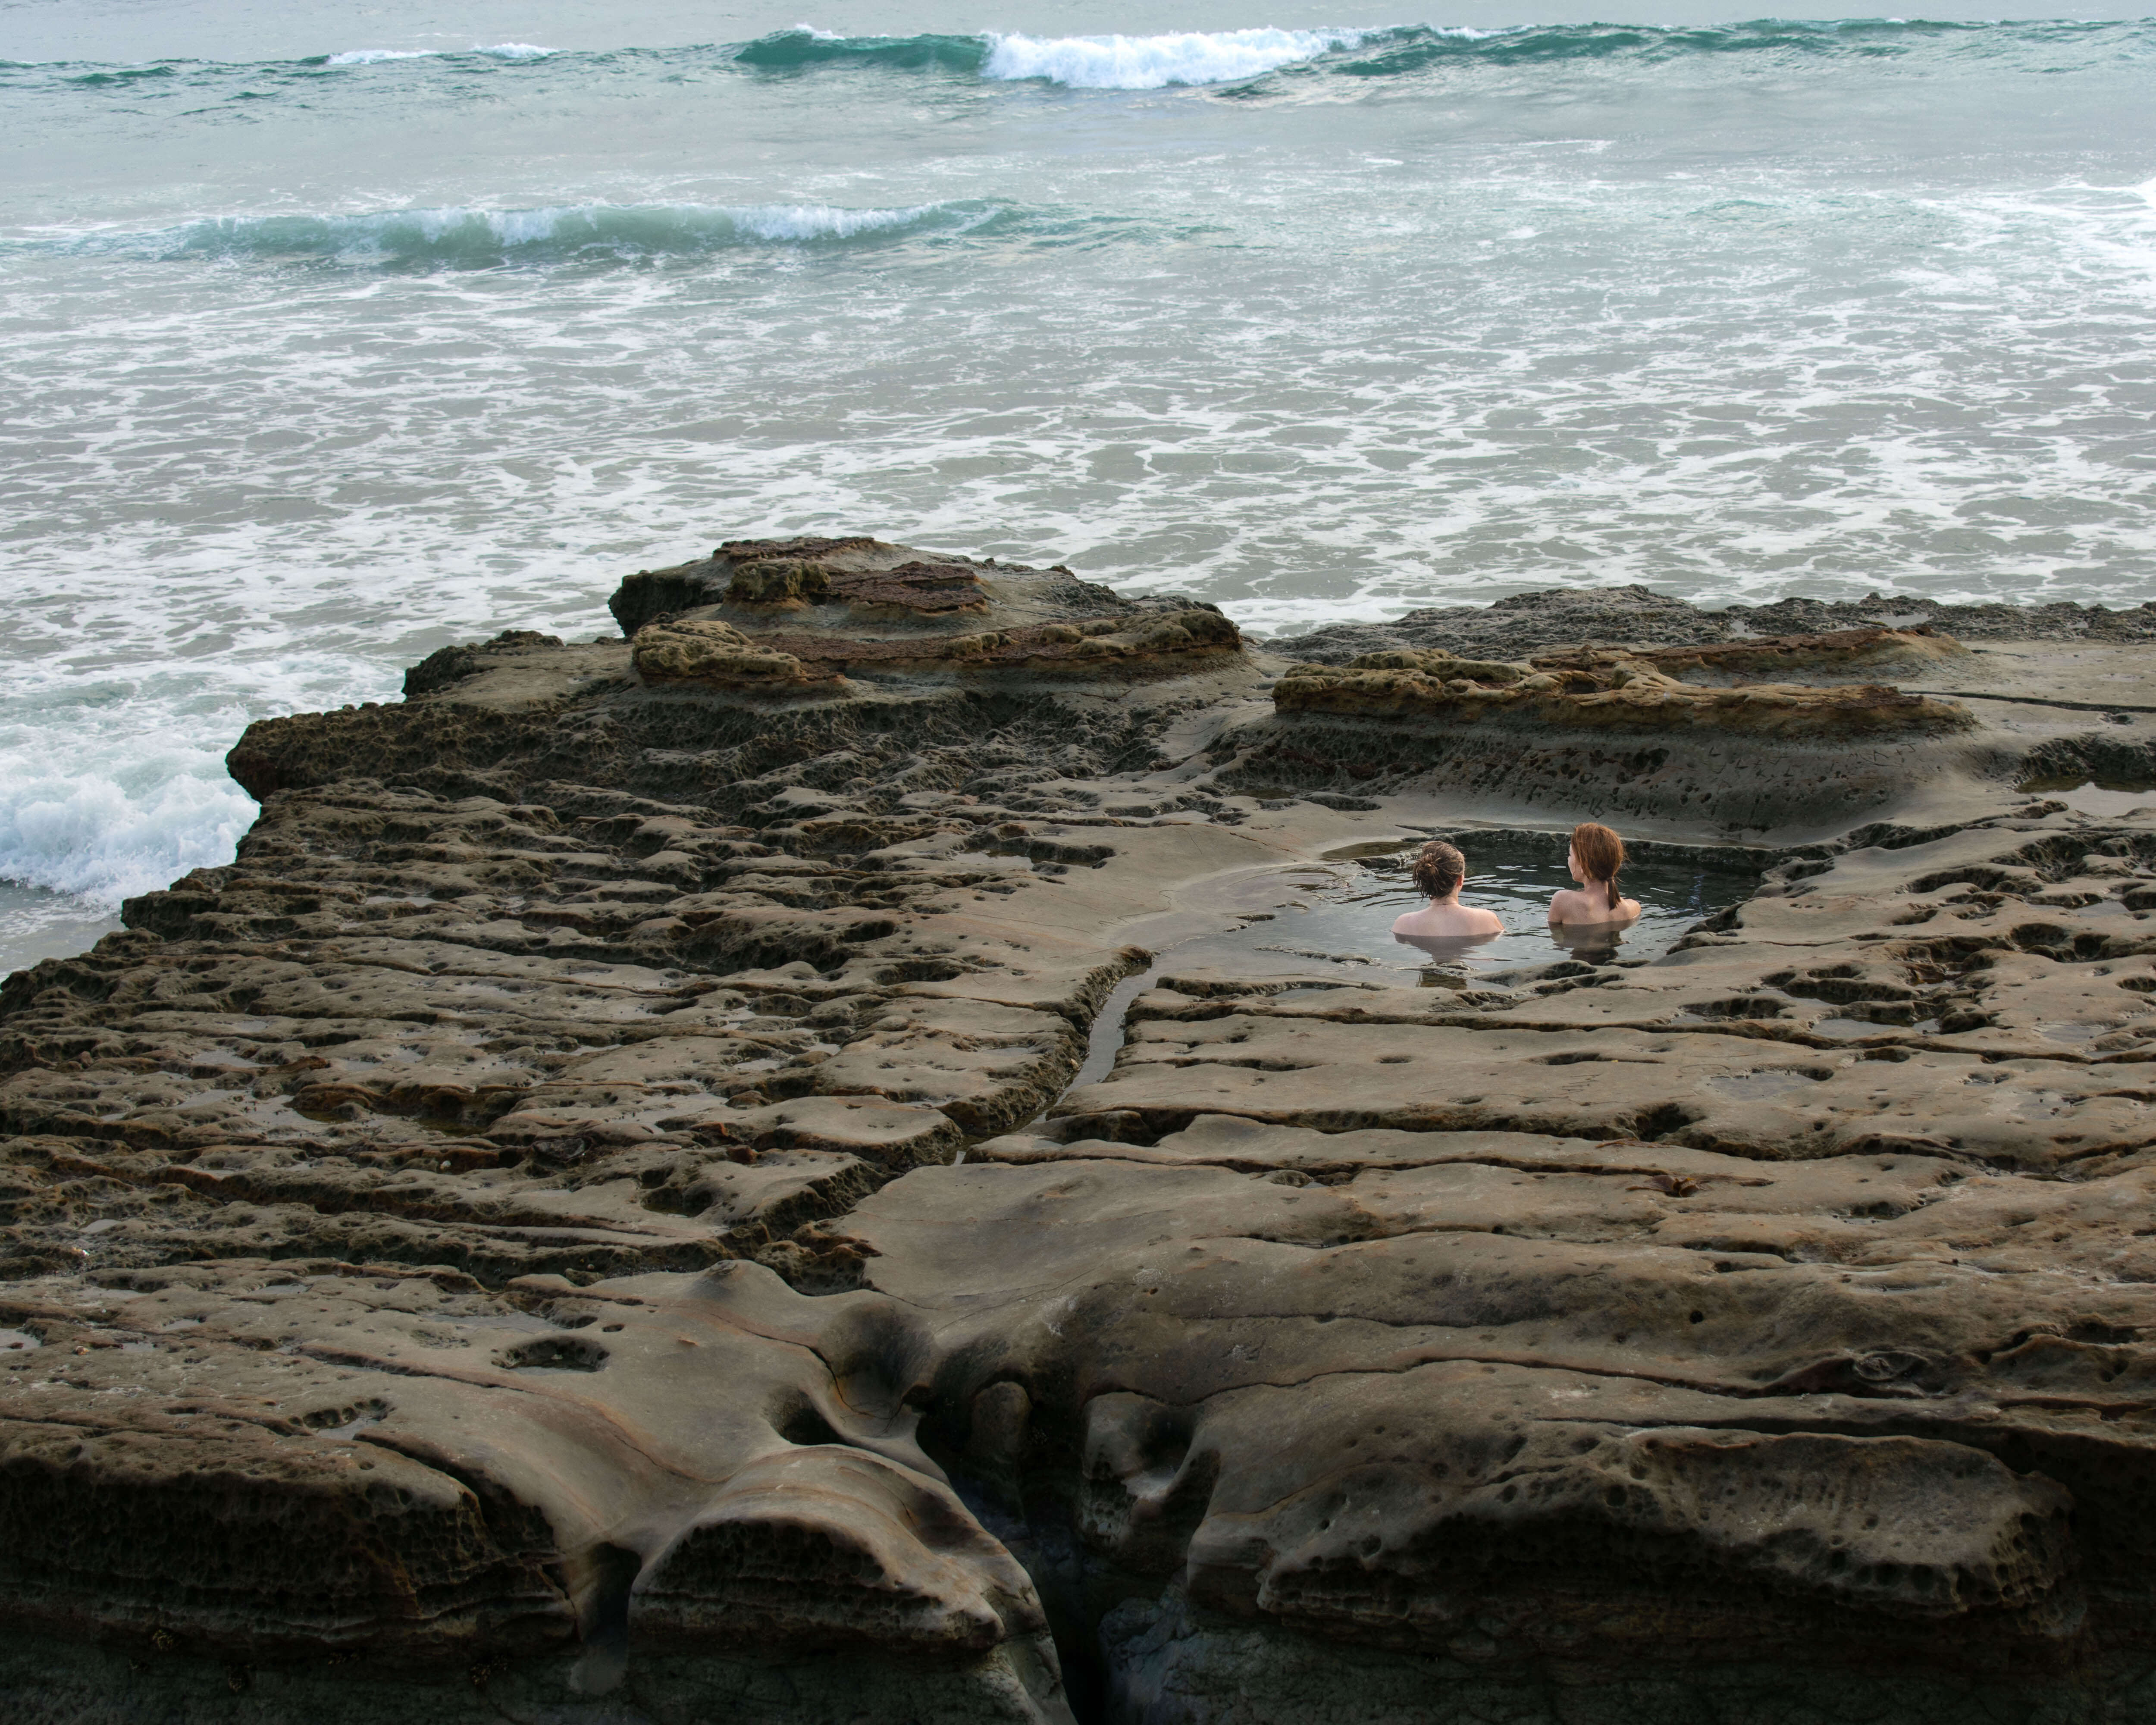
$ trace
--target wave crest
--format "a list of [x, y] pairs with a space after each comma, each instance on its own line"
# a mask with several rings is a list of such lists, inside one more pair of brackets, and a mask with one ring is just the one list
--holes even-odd
[[824, 65], [866, 65], [903, 70], [942, 70], [978, 74], [988, 55], [989, 39], [973, 35], [925, 34], [906, 37], [844, 37], [803, 25], [759, 39], [738, 48], [733, 57], [737, 64], [768, 72], [798, 71]]
[[1414, 26], [1368, 33], [1366, 42], [1375, 51], [1358, 58], [1335, 57], [1324, 68], [1329, 74], [1367, 77], [1398, 76], [1443, 65], [1525, 66], [1618, 60], [1660, 64], [1697, 58], [1748, 57], [1789, 62], [1846, 58], [1891, 60], [1972, 38], [1981, 39], [1985, 53], [2021, 45], [2050, 48], [2071, 40], [2146, 34], [2147, 23], [2123, 21], [1935, 21], [1891, 18], [1810, 21], [1768, 18], [1710, 27], [1600, 23], [1520, 25], [1481, 29]]
[[748, 245], [813, 244], [968, 231], [1001, 213], [1000, 204], [969, 201], [891, 208], [850, 208], [821, 204], [779, 203], [726, 207], [690, 205], [588, 205], [505, 210], [470, 208], [426, 208], [344, 215], [303, 214], [213, 218], [148, 233], [72, 234], [57, 239], [61, 249], [163, 258], [198, 257], [477, 265], [508, 262], [694, 254]]
[[1340, 48], [1360, 45], [1370, 32], [1342, 29], [1298, 30], [1253, 28], [1224, 32], [1190, 32], [1138, 37], [1120, 35], [1047, 39], [1018, 34], [994, 35], [981, 71], [988, 78], [1004, 80], [1041, 79], [1075, 89], [1147, 90], [1174, 85], [1200, 85], [1247, 80]]
[[439, 50], [403, 50], [387, 49], [367, 49], [341, 52], [326, 56], [320, 63], [326, 66], [339, 67], [371, 64], [377, 63], [437, 57]]
[[254, 63], [175, 60], [132, 65], [0, 61], [0, 79], [92, 89], [157, 78], [228, 83], [234, 74], [364, 76], [367, 67], [408, 60], [453, 74], [476, 60], [547, 62], [571, 78], [582, 68], [617, 65], [625, 55], [660, 66], [726, 64], [754, 74], [801, 74], [834, 66], [956, 76], [998, 83], [1040, 80], [1075, 89], [1129, 90], [1249, 84], [1270, 78], [1392, 78], [1449, 69], [1559, 68], [1597, 63], [1657, 64], [1703, 59], [1820, 64], [1917, 60], [1943, 65], [1956, 59], [2053, 73], [2110, 64], [2122, 52], [2138, 58], [2156, 49], [2156, 21], [2123, 19], [1994, 21], [1879, 18], [1810, 21], [1767, 18], [1717, 25], [1523, 24], [1491, 28], [1416, 25], [1375, 28], [1251, 28], [1136, 35], [1040, 37], [1021, 32], [846, 36], [802, 24], [745, 43], [645, 49], [557, 50], [516, 41], [455, 49], [357, 49], [292, 60]]
[[1173, 85], [1202, 85], [1248, 79], [1365, 41], [1374, 33], [1365, 30], [1251, 28], [1218, 32], [1183, 32], [1140, 36], [1035, 37], [1020, 33], [849, 37], [803, 25], [750, 42], [735, 53], [736, 63], [765, 71], [798, 71], [824, 65], [870, 66], [903, 70], [942, 70], [1003, 82], [1040, 80], [1076, 89], [1148, 90]]
[[[405, 60], [455, 58], [458, 51], [442, 49], [363, 49], [339, 52], [302, 63], [339, 69]], [[470, 54], [508, 60], [535, 60], [552, 57], [557, 50], [529, 44], [506, 43], [490, 45], [475, 45], [465, 52]]]

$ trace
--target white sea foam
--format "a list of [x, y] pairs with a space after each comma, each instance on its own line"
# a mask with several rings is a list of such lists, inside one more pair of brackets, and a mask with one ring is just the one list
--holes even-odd
[[767, 241], [805, 241], [829, 238], [848, 238], [861, 234], [905, 227], [937, 213], [942, 206], [930, 204], [884, 209], [848, 209], [827, 205], [772, 204], [737, 208], [725, 212], [737, 232]]
[[[347, 66], [442, 57], [454, 50], [431, 49], [362, 49], [331, 54], [323, 64], [331, 66]], [[475, 45], [467, 52], [513, 61], [536, 60], [551, 56], [556, 49], [529, 44], [506, 43], [490, 45]]]
[[1267, 28], [1222, 32], [1187, 32], [1146, 36], [1034, 37], [1017, 33], [990, 35], [991, 51], [983, 69], [985, 78], [1006, 80], [1043, 79], [1072, 88], [1144, 90], [1174, 85], [1202, 85], [1251, 78], [1363, 40], [1368, 32], [1348, 29], [1287, 30]]
[[[228, 854], [250, 808], [218, 764], [249, 718], [395, 697], [400, 670], [441, 644], [516, 626], [588, 639], [619, 578], [737, 536], [854, 531], [1203, 594], [1256, 629], [1283, 629], [1550, 588], [1637, 582], [1708, 603], [1865, 592], [2138, 604], [2156, 591], [2156, 520], [2137, 455], [2150, 385], [2133, 365], [2156, 317], [2156, 196], [2130, 67], [2087, 99], [2071, 158], [2012, 153], [2068, 134], [2056, 116], [2018, 131], [2011, 84], [1956, 85], [1934, 154], [1911, 163], [1910, 103], [1938, 103], [1937, 59], [1766, 59], [1692, 54], [1669, 74], [1607, 55], [1586, 31], [1573, 58], [1419, 56], [1420, 39], [1368, 42], [1341, 77], [1286, 77], [1260, 101], [1155, 100], [1105, 131], [1095, 101], [964, 91], [987, 38], [908, 39], [889, 59], [935, 77], [748, 74], [625, 55], [598, 65], [579, 108], [566, 53], [546, 75], [289, 80], [307, 105], [113, 135], [142, 176], [140, 197], [15, 195], [0, 260], [0, 872], [89, 896], [0, 908], [0, 970], [12, 916], [80, 914]], [[1247, 75], [1214, 51], [1236, 33], [1147, 62], [1072, 51], [1072, 78]], [[974, 110], [1000, 108], [993, 151], [955, 152], [924, 103]], [[435, 85], [470, 85], [470, 155], [435, 149]], [[134, 110], [69, 85], [50, 107], [86, 136]], [[187, 220], [196, 184], [222, 186], [240, 214]], [[100, 212], [98, 233], [31, 229], [54, 208]], [[1836, 108], [1828, 85], [1863, 78], [1869, 95]], [[303, 185], [315, 213], [265, 216]]]
[[378, 63], [436, 57], [439, 50], [403, 50], [387, 49], [366, 49], [343, 52], [330, 55], [323, 64], [331, 66], [365, 65]]
[[254, 815], [254, 803], [225, 774], [221, 752], [167, 734], [110, 738], [54, 752], [55, 737], [32, 735], [23, 747], [0, 748], [0, 877], [73, 896], [85, 907], [109, 911], [124, 897], [162, 886], [192, 868], [229, 861], [234, 846]]

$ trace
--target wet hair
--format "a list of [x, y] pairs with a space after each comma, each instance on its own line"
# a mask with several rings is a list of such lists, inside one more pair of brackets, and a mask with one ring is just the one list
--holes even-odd
[[1625, 848], [1620, 836], [1610, 828], [1596, 823], [1582, 823], [1571, 834], [1571, 846], [1580, 870], [1590, 882], [1607, 885], [1609, 909], [1615, 911], [1621, 901], [1616, 879], [1626, 860]]
[[1465, 880], [1466, 860], [1460, 850], [1445, 841], [1434, 839], [1425, 844], [1415, 856], [1410, 873], [1417, 889], [1434, 899], [1447, 896]]

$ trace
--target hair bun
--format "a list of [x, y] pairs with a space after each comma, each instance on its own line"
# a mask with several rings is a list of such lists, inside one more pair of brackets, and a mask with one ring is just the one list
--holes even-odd
[[1417, 888], [1432, 898], [1443, 898], [1456, 890], [1465, 880], [1466, 868], [1464, 855], [1450, 843], [1434, 839], [1422, 845], [1411, 866], [1411, 876]]

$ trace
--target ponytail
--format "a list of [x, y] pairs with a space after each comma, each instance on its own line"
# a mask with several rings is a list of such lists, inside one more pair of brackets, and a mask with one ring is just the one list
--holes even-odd
[[1574, 856], [1589, 882], [1606, 885], [1609, 909], [1614, 913], [1622, 902], [1617, 879], [1626, 859], [1625, 847], [1620, 835], [1609, 827], [1595, 823], [1584, 823], [1575, 827], [1570, 839]]

